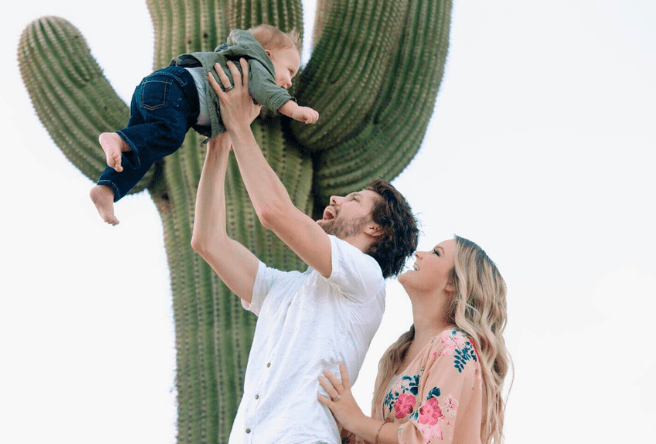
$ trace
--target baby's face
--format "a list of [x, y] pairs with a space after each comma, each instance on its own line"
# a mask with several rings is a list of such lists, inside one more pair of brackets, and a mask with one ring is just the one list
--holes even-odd
[[276, 84], [282, 88], [287, 89], [292, 86], [292, 78], [297, 74], [300, 67], [300, 56], [298, 52], [295, 48], [282, 48], [284, 49], [267, 50], [266, 52], [269, 56], [275, 68], [275, 78]]

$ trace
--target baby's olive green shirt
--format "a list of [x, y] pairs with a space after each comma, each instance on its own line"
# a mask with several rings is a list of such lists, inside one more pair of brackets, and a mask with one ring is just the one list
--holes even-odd
[[[222, 44], [212, 52], [198, 52], [181, 55], [172, 59], [170, 65], [185, 67], [197, 67], [202, 66], [206, 73], [211, 72], [220, 86], [221, 82], [216, 73], [214, 64], [219, 63], [232, 82], [232, 76], [226, 64], [227, 60], [232, 60], [240, 70], [239, 58], [244, 58], [248, 61], [249, 69], [249, 91], [255, 102], [264, 106], [272, 111], [276, 111], [288, 101], [293, 99], [286, 90], [278, 86], [275, 81], [275, 70], [273, 64], [263, 48], [250, 32], [243, 30], [233, 30], [228, 37], [226, 44]], [[214, 92], [207, 78], [205, 78], [206, 97], [211, 125], [211, 133], [208, 137], [213, 138], [226, 129], [220, 117], [218, 97]]]

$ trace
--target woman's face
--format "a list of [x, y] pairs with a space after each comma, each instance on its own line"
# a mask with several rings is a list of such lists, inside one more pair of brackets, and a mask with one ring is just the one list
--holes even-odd
[[413, 269], [405, 272], [399, 276], [398, 280], [408, 292], [435, 292], [440, 293], [447, 289], [448, 279], [451, 272], [454, 266], [454, 260], [456, 244], [455, 238], [438, 243], [431, 251], [418, 251], [414, 254], [416, 259]]

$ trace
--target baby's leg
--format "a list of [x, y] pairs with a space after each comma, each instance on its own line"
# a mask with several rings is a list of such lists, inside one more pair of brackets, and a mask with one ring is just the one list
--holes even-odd
[[107, 165], [113, 168], [118, 172], [122, 172], [123, 170], [121, 163], [121, 153], [131, 151], [130, 146], [116, 133], [110, 133], [106, 132], [101, 134], [99, 137], [99, 141], [106, 155]]
[[114, 191], [109, 186], [103, 185], [97, 185], [91, 189], [90, 196], [99, 213], [105, 222], [112, 225], [117, 225], [119, 222], [114, 213], [114, 208], [113, 204], [114, 200]]

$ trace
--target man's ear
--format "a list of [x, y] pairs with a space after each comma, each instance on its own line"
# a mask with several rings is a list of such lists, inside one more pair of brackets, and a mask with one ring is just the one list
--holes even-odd
[[365, 229], [365, 233], [373, 237], [378, 237], [385, 233], [384, 232], [383, 228], [378, 224], [373, 222], [371, 222], [366, 225]]

